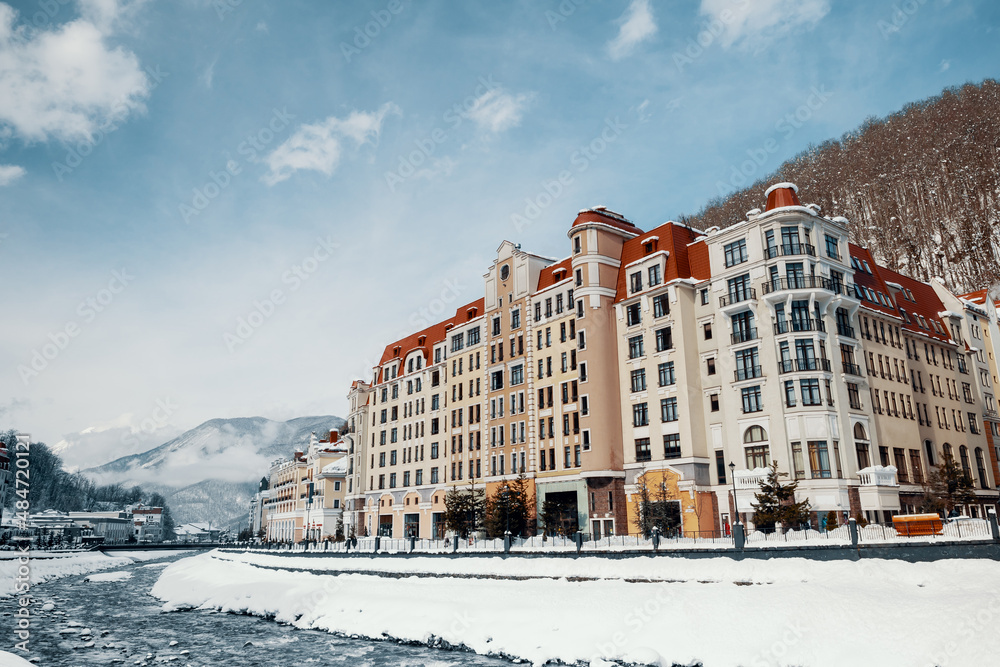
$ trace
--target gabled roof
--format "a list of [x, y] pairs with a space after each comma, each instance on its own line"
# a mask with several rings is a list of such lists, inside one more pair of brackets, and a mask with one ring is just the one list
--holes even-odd
[[[902, 328], [928, 336], [943, 342], [952, 340], [948, 326], [941, 318], [939, 314], [947, 309], [933, 288], [929, 285], [884, 267], [878, 267], [880, 273], [888, 280], [898, 284], [913, 294], [914, 302], [897, 296], [895, 300], [898, 307], [910, 314], [912, 321], [907, 321], [905, 317]], [[915, 315], [923, 316], [927, 320], [929, 328], [920, 327], [919, 319], [911, 316]], [[943, 327], [944, 335], [935, 329], [933, 325], [935, 321]]]
[[[648, 255], [664, 251], [668, 253], [663, 280], [669, 282], [678, 279], [703, 279], [709, 277], [707, 248], [703, 242], [692, 243], [703, 237], [702, 233], [689, 227], [668, 222], [660, 226], [625, 242], [622, 251], [622, 257], [617, 284], [616, 303], [628, 298], [628, 266]], [[653, 236], [657, 237], [651, 253], [646, 253], [645, 246]], [[692, 263], [697, 269], [697, 273], [692, 273]]]
[[[871, 273], [856, 269], [853, 278], [855, 284], [863, 288], [867, 288], [883, 295], [887, 298], [890, 304], [895, 304], [892, 295], [881, 273], [882, 268], [877, 265], [870, 252], [866, 249], [853, 243], [849, 243], [849, 249], [850, 255], [869, 268]], [[869, 309], [899, 318], [900, 316], [894, 305], [886, 307], [877, 297], [875, 301], [870, 300], [866, 291], [861, 305]]]
[[[572, 272], [571, 263], [572, 265], [572, 258], [566, 258], [550, 266], [543, 268], [539, 274], [538, 284], [535, 292], [541, 291], [571, 276]], [[562, 278], [556, 279], [556, 275], [561, 271], [565, 273]]]
[[[460, 326], [484, 313], [484, 299], [481, 298], [468, 304], [459, 307], [453, 317], [411, 334], [402, 339], [387, 345], [379, 362], [379, 367], [396, 358], [403, 360], [407, 355], [416, 350], [424, 350], [426, 358], [430, 358], [430, 352], [434, 344], [444, 341], [447, 337], [447, 333], [451, 328]], [[382, 372], [380, 368], [377, 382], [382, 382], [381, 376]], [[470, 318], [470, 312], [475, 309], [475, 314]], [[395, 354], [396, 348], [399, 348], [399, 353]], [[419, 344], [423, 338], [423, 345]]]

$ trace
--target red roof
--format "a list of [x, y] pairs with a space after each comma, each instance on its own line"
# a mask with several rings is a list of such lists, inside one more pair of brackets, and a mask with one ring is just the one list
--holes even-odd
[[[543, 268], [540, 272], [536, 292], [541, 291], [569, 277], [572, 270], [571, 268], [572, 258], [567, 258], [547, 267]], [[561, 276], [557, 280], [556, 276], [562, 270]]]
[[885, 267], [878, 267], [879, 271], [887, 280], [896, 283], [909, 290], [913, 294], [914, 302], [897, 295], [896, 303], [901, 310], [905, 310], [912, 315], [922, 315], [928, 322], [930, 329], [921, 328], [918, 318], [913, 318], [912, 323], [904, 321], [903, 328], [929, 336], [944, 342], [951, 340], [950, 333], [940, 334], [933, 326], [931, 322], [937, 321], [945, 332], [951, 331], [938, 314], [947, 309], [931, 286], [894, 271]]
[[[484, 314], [484, 299], [481, 298], [457, 309], [455, 316], [419, 331], [386, 346], [379, 364], [381, 366], [395, 358], [402, 360], [410, 353], [419, 349], [425, 351], [425, 356], [430, 357], [430, 351], [434, 344], [445, 340], [449, 329], [464, 324], [475, 317]], [[475, 308], [475, 314], [471, 318], [469, 311]], [[382, 382], [380, 368], [377, 382]], [[422, 336], [425, 340], [423, 345], [418, 344]], [[399, 350], [398, 355], [393, 352], [398, 346]]]
[[797, 187], [790, 183], [778, 183], [770, 187], [766, 192], [767, 199], [766, 204], [765, 211], [770, 211], [777, 208], [792, 206], [801, 206], [801, 202], [797, 196]]
[[[863, 270], [855, 270], [853, 280], [857, 285], [868, 288], [883, 295], [888, 299], [890, 304], [894, 303], [891, 293], [882, 276], [881, 270], [868, 250], [849, 242], [849, 254], [872, 270], [871, 274]], [[894, 316], [898, 318], [900, 316], [895, 307], [887, 307], [880, 301], [869, 301], [867, 293], [861, 304], [866, 308]]]
[[597, 208], [587, 209], [580, 212], [572, 225], [573, 227], [588, 223], [601, 223], [629, 232], [637, 234], [641, 234], [642, 230], [637, 227], [623, 216], [614, 212], [598, 206]]
[[[704, 243], [691, 243], [704, 236], [701, 232], [672, 222], [668, 222], [646, 233], [625, 242], [622, 251], [622, 264], [618, 275], [616, 303], [628, 297], [627, 284], [628, 265], [640, 260], [648, 254], [664, 251], [669, 252], [663, 282], [668, 282], [681, 278], [701, 278], [708, 277], [708, 265], [707, 248]], [[647, 254], [645, 246], [653, 235], [657, 237], [651, 252]], [[692, 275], [692, 261], [697, 268], [697, 275]]]

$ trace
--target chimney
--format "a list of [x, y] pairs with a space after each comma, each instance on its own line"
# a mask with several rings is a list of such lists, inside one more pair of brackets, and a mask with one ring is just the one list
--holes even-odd
[[339, 430], [330, 430], [329, 438], [329, 442], [332, 444], [338, 442], [339, 438]]
[[767, 199], [765, 211], [770, 211], [777, 208], [796, 206], [803, 206], [797, 196], [797, 186], [792, 183], [783, 182], [772, 185], [766, 190], [765, 195]]

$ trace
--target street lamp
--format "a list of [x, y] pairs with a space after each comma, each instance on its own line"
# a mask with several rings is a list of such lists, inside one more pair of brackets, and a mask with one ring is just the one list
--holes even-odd
[[733, 499], [734, 519], [735, 517], [734, 525], [739, 524], [740, 522], [740, 518], [737, 501], [735, 481], [735, 470], [736, 466], [732, 461], [727, 467], [729, 467], [732, 479], [733, 495]]
[[505, 534], [510, 535], [509, 525], [510, 521], [509, 489], [506, 483], [503, 488], [503, 493], [505, 513], [506, 523], [506, 529]]

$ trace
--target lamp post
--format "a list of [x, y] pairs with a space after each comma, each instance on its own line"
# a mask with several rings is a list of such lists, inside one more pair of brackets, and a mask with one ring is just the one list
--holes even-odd
[[506, 525], [506, 529], [505, 534], [510, 535], [509, 525], [510, 521], [509, 489], [506, 483], [503, 488], [503, 493], [505, 513]]
[[735, 464], [732, 462], [727, 466], [729, 467], [732, 479], [734, 519], [734, 525], [740, 524], [740, 518], [736, 493], [735, 478]]

